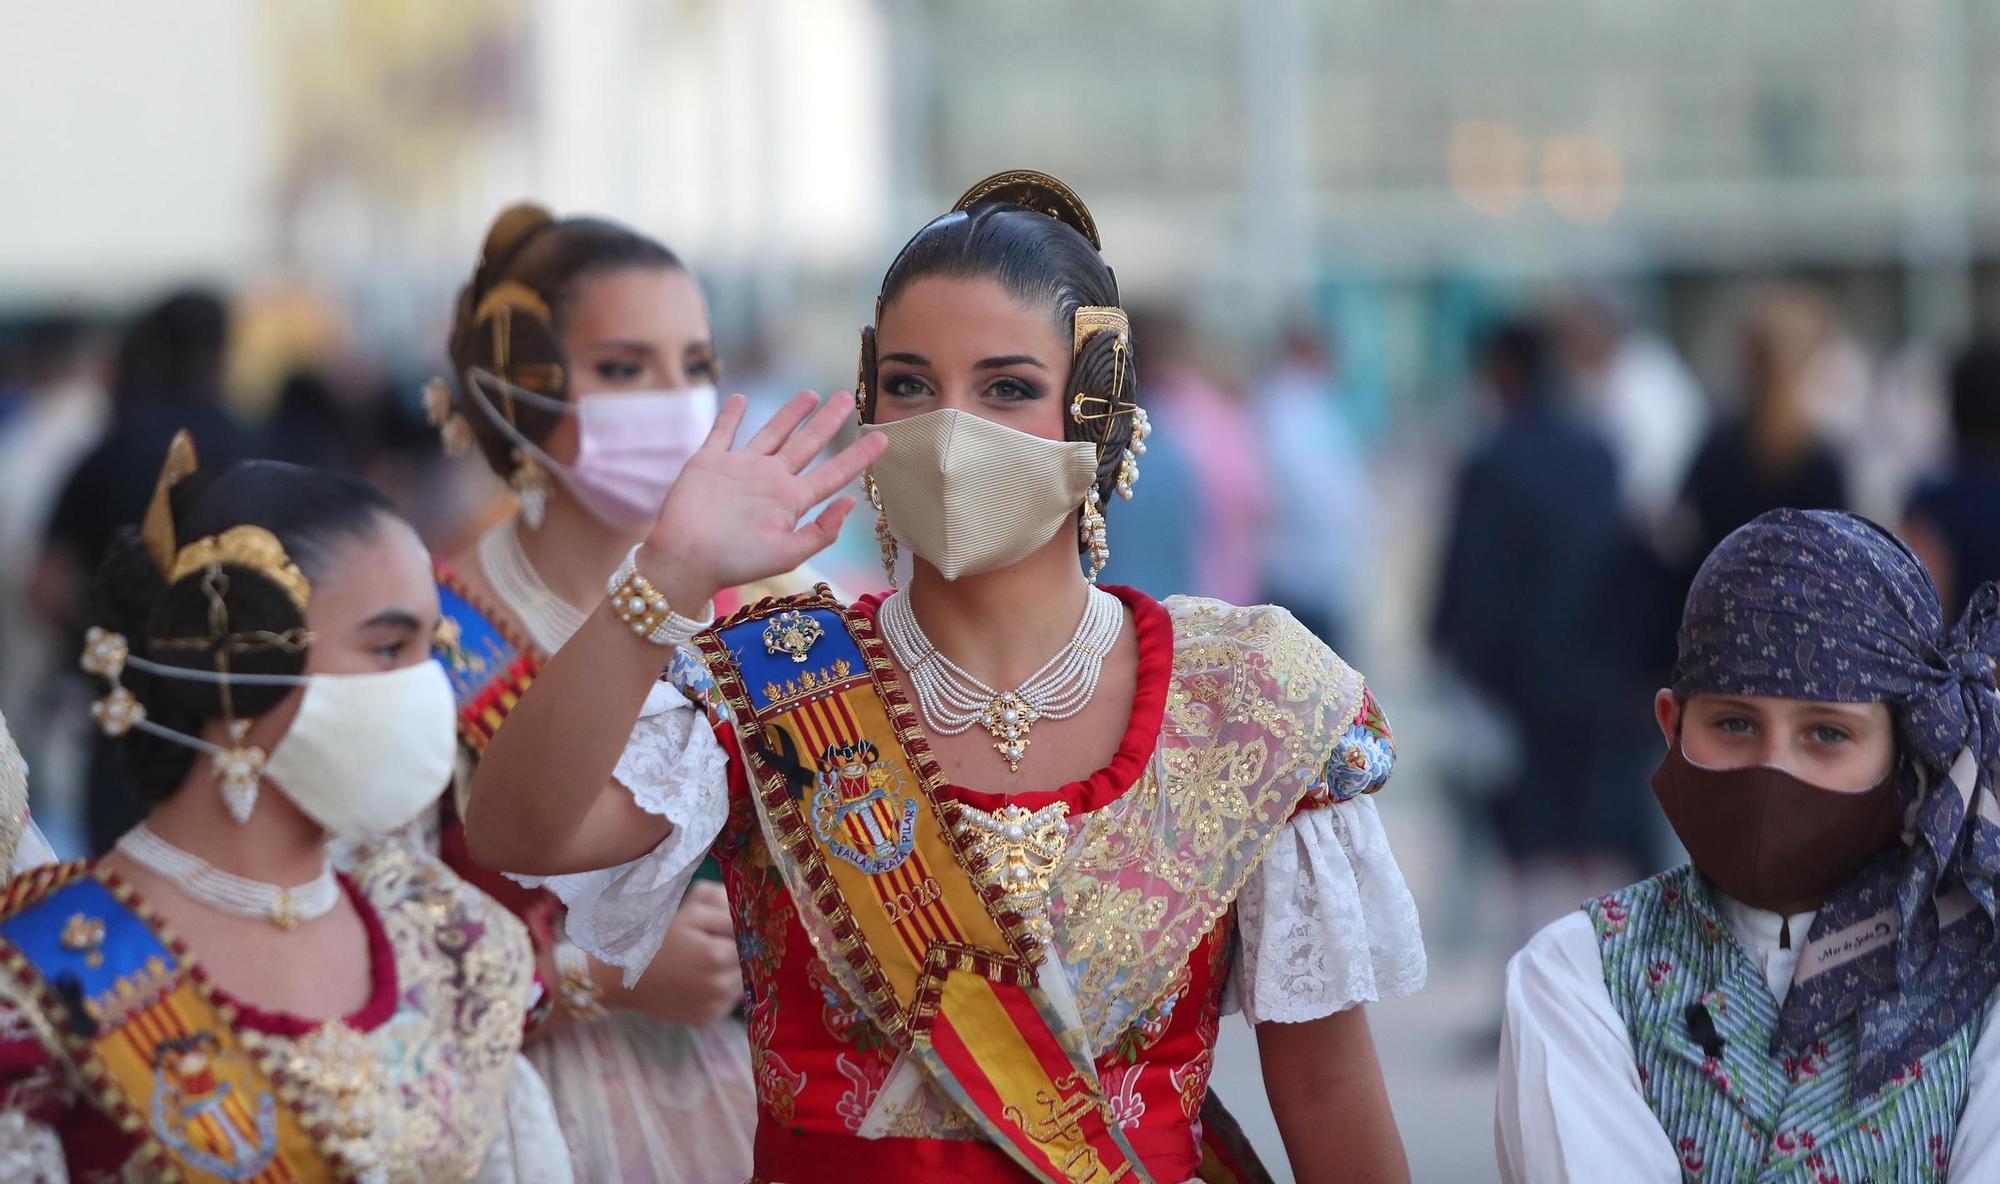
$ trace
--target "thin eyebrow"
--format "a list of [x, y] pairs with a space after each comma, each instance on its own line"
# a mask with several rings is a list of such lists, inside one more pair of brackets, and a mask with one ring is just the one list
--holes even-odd
[[931, 364], [928, 359], [920, 355], [904, 352], [883, 355], [878, 361], [885, 362], [894, 362], [921, 367], [929, 367]]
[[1028, 365], [1045, 370], [1048, 368], [1039, 360], [1029, 355], [1006, 355], [983, 359], [975, 364], [975, 369], [996, 369], [1019, 365]]
[[652, 344], [641, 341], [625, 340], [608, 340], [586, 344], [585, 348], [595, 350], [611, 350], [657, 354], [657, 350]]
[[415, 632], [421, 630], [421, 624], [416, 616], [404, 610], [396, 609], [388, 609], [375, 615], [362, 623], [360, 628], [364, 630], [378, 627], [395, 628]]

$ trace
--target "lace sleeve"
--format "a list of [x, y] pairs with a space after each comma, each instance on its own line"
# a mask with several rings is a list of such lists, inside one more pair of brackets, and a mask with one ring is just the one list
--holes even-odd
[[1240, 945], [1225, 995], [1225, 1010], [1241, 1010], [1249, 1022], [1307, 1022], [1368, 1002], [1412, 994], [1424, 985], [1426, 960], [1416, 908], [1393, 854], [1373, 799], [1359, 796], [1296, 814], [1238, 896]]
[[644, 811], [669, 820], [671, 832], [654, 850], [626, 864], [592, 871], [547, 877], [512, 876], [523, 885], [547, 887], [567, 906], [566, 936], [581, 949], [623, 970], [625, 985], [633, 985], [659, 948], [693, 872], [723, 827], [727, 814], [727, 757], [708, 720], [675, 684], [656, 683], [613, 774]]
[[28, 1184], [68, 1184], [66, 1160], [59, 1140], [52, 1128], [17, 1110], [0, 1111], [0, 1179]]

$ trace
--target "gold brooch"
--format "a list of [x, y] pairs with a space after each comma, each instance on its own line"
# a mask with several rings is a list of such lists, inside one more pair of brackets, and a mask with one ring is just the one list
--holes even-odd
[[1047, 897], [1068, 845], [1067, 804], [1059, 801], [1034, 811], [1012, 804], [989, 813], [959, 804], [955, 812], [956, 827], [981, 868], [984, 879], [1001, 890], [1001, 904], [1025, 918], [1040, 937], [1047, 938]]
[[103, 960], [101, 949], [106, 933], [106, 927], [102, 920], [77, 912], [68, 918], [59, 938], [60, 943], [65, 950], [84, 955], [86, 964], [93, 969], [102, 966]]
[[782, 653], [790, 656], [795, 663], [804, 663], [813, 646], [823, 637], [823, 629], [817, 620], [797, 610], [780, 613], [766, 625], [762, 637], [768, 653]]

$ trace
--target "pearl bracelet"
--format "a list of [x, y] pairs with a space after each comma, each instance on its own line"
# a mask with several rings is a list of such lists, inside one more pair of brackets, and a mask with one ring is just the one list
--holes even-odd
[[674, 611], [665, 598], [637, 569], [638, 546], [634, 546], [606, 585], [612, 612], [637, 635], [655, 645], [678, 646], [687, 643], [693, 636], [713, 623], [712, 604], [705, 614], [707, 619], [695, 620]]
[[572, 1018], [583, 1020], [595, 1019], [606, 1013], [602, 1000], [603, 989], [593, 976], [588, 956], [566, 938], [558, 938], [553, 950], [553, 959], [558, 978], [557, 989], [561, 1005]]

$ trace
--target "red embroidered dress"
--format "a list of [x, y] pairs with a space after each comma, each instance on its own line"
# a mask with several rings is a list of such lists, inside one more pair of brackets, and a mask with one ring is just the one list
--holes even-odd
[[[1093, 1035], [1096, 1068], [1114, 1115], [1154, 1180], [1169, 1184], [1192, 1178], [1199, 1163], [1197, 1115], [1204, 1100], [1221, 1016], [1238, 1008], [1254, 1021], [1304, 1021], [1421, 986], [1424, 959], [1414, 911], [1368, 795], [1385, 781], [1394, 757], [1386, 725], [1354, 675], [1351, 711], [1303, 797], [1276, 809], [1256, 844], [1229, 845], [1233, 827], [1257, 812], [1227, 768], [1182, 775], [1168, 768], [1162, 729], [1187, 726], [1182, 716], [1222, 690], [1177, 677], [1177, 654], [1220, 623], [1243, 632], [1250, 665], [1290, 660], [1259, 649], [1264, 640], [1339, 663], [1285, 614], [1177, 600], [1165, 606], [1129, 589], [1114, 589], [1132, 612], [1140, 655], [1130, 722], [1112, 761], [1089, 778], [1046, 791], [1000, 794], [947, 785], [940, 796], [983, 810], [1067, 804], [1074, 864], [1110, 866], [1151, 839], [1155, 816], [1176, 811], [1240, 873], [1233, 882], [1202, 888], [1199, 869], [1178, 866], [1194, 886], [1184, 894], [1112, 891], [1080, 874], [1069, 892], [1054, 891], [1055, 945]], [[569, 903], [572, 937], [607, 960], [635, 968], [649, 960], [689, 868], [711, 842], [724, 867], [750, 994], [748, 1022], [758, 1089], [757, 1173], [765, 1181], [889, 1184], [937, 1179], [1019, 1181], [1024, 1173], [962, 1114], [897, 1064], [898, 1052], [851, 1000], [816, 952], [752, 810], [731, 724], [699, 669], [678, 659], [669, 676], [710, 711], [720, 748], [692, 712], [651, 701], [616, 774], [644, 808], [671, 819], [677, 830], [651, 854], [621, 867], [547, 881]], [[879, 602], [871, 598], [856, 607], [870, 616]], [[727, 803], [714, 788], [726, 776]]]

